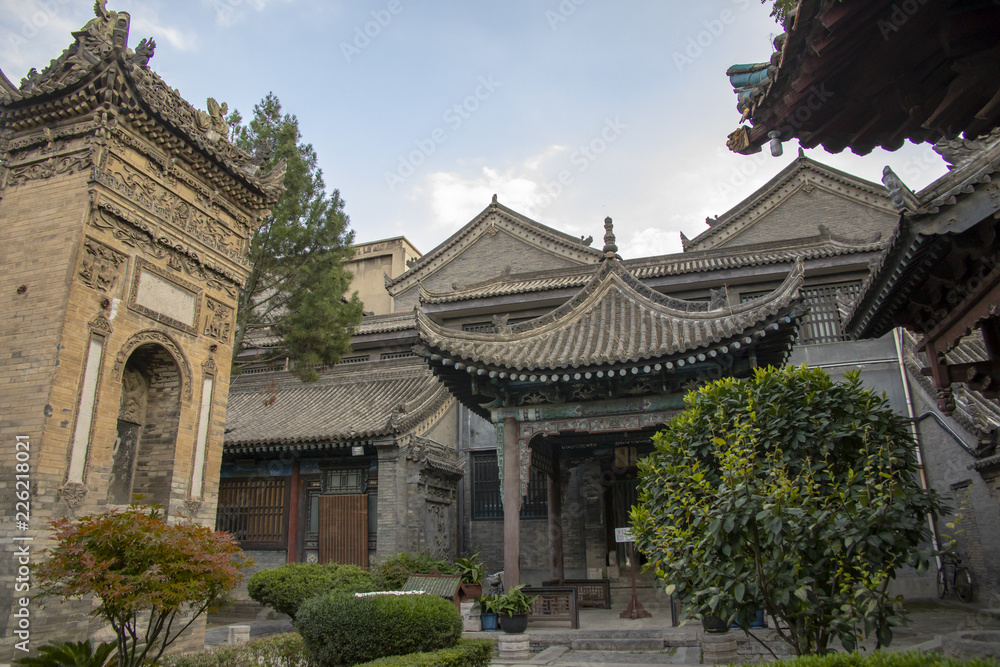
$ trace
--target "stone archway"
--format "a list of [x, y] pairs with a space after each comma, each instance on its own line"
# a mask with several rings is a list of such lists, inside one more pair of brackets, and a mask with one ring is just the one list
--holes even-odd
[[129, 504], [135, 494], [142, 494], [142, 503], [168, 506], [172, 489], [174, 460], [181, 405], [182, 377], [181, 368], [167, 349], [158, 343], [145, 343], [135, 348], [125, 362], [121, 377], [122, 389], [108, 491], [108, 502], [112, 504]]

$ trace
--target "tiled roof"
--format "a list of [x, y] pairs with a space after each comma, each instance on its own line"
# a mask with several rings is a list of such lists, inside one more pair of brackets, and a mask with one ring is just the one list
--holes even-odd
[[911, 295], [922, 286], [951, 248], [956, 236], [997, 210], [995, 174], [1000, 173], [1000, 132], [993, 131], [971, 155], [957, 164], [950, 171], [918, 193], [912, 193], [887, 167], [885, 179], [894, 202], [903, 214], [900, 222], [884, 253], [876, 261], [847, 320], [847, 330], [858, 337], [879, 337], [899, 324], [897, 316], [909, 305]]
[[[850, 254], [881, 251], [887, 243], [876, 239], [853, 241], [821, 235], [784, 244], [774, 243], [741, 247], [739, 253], [729, 249], [690, 252], [624, 261], [624, 266], [632, 275], [641, 280], [663, 277], [738, 268], [792, 263], [800, 259], [805, 260], [825, 258]], [[471, 286], [463, 290], [437, 293], [421, 288], [420, 299], [423, 304], [438, 304], [493, 297], [541, 292], [566, 288], [579, 288], [587, 284], [600, 268], [599, 266], [551, 270], [511, 276]]]
[[401, 331], [415, 328], [415, 319], [412, 311], [406, 312], [365, 316], [362, 321], [354, 330], [353, 335], [360, 335]]
[[996, 104], [998, 78], [995, 68], [973, 64], [995, 62], [999, 36], [1000, 7], [993, 3], [966, 3], [949, 0], [922, 0], [907, 12], [897, 0], [837, 1], [827, 0], [800, 0], [786, 18], [783, 33], [774, 39], [775, 50], [767, 63], [735, 66], [726, 71], [738, 97], [738, 110], [752, 125], [742, 125], [728, 137], [731, 150], [747, 154], [757, 152], [775, 132], [783, 142], [796, 138], [805, 149], [821, 145], [834, 154], [848, 148], [862, 156], [877, 146], [896, 151], [907, 140], [917, 143], [960, 133], [974, 137], [998, 125], [1000, 106]]
[[452, 399], [423, 363], [409, 360], [385, 370], [385, 365], [359, 364], [327, 371], [316, 383], [302, 383], [288, 372], [238, 377], [230, 387], [224, 444], [226, 451], [240, 451], [311, 444], [323, 447], [349, 445], [413, 429]]
[[[483, 233], [496, 233], [499, 228], [496, 224], [497, 218], [506, 230], [550, 247], [579, 264], [597, 263], [602, 255], [601, 251], [589, 246], [589, 242], [562, 232], [537, 222], [499, 203], [494, 195], [493, 202], [471, 221], [441, 244], [415, 261], [407, 271], [394, 278], [385, 277], [385, 284], [391, 295], [401, 289], [407, 289], [424, 274], [435, 271], [461, 250], [463, 246], [472, 242]], [[488, 228], [486, 221], [492, 215], [497, 216]]]
[[446, 328], [417, 311], [419, 335], [423, 343], [447, 356], [498, 369], [531, 370], [581, 368], [634, 362], [684, 353], [741, 335], [798, 304], [798, 292], [803, 280], [803, 264], [799, 262], [782, 285], [772, 293], [744, 304], [713, 308], [707, 303], [683, 301], [662, 295], [640, 282], [618, 261], [607, 261], [575, 297], [543, 316], [510, 327], [497, 333], [464, 332]]

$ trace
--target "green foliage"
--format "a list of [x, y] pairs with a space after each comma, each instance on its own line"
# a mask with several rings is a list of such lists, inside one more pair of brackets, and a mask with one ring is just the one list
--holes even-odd
[[36, 575], [44, 595], [66, 598], [93, 595], [99, 602], [90, 614], [109, 622], [116, 634], [118, 667], [129, 667], [156, 661], [168, 646], [203, 612], [215, 609], [241, 580], [245, 569], [252, 564], [230, 535], [186, 521], [168, 525], [158, 507], [133, 505], [126, 510], [85, 516], [77, 520], [61, 519], [50, 522], [55, 532], [56, 545], [46, 551], [48, 559], [37, 568]]
[[489, 667], [494, 654], [494, 641], [490, 639], [460, 639], [455, 647], [442, 649], [431, 652], [421, 652], [383, 658], [362, 664], [356, 667]]
[[276, 568], [259, 571], [251, 576], [247, 585], [248, 594], [254, 600], [263, 605], [268, 605], [277, 611], [295, 618], [299, 606], [306, 600], [319, 594], [340, 590], [348, 592], [364, 592], [376, 589], [370, 573], [355, 565], [290, 563]]
[[927, 515], [941, 512], [940, 497], [920, 488], [914, 446], [906, 422], [892, 411], [887, 399], [863, 388], [856, 373], [835, 384], [821, 369], [758, 369], [750, 380], [720, 379], [685, 397], [686, 409], [654, 437], [655, 452], [639, 464], [641, 496], [631, 515], [637, 547], [649, 555], [651, 565], [696, 619], [713, 615], [748, 627], [756, 610], [764, 609], [789, 629], [777, 631], [797, 654], [825, 652], [831, 638], [839, 638], [845, 647], [852, 650], [862, 634], [875, 635], [884, 646], [891, 642], [891, 626], [901, 623], [885, 590], [896, 569], [906, 564], [926, 568], [929, 554], [918, 549], [927, 537]]
[[115, 657], [115, 645], [108, 643], [103, 643], [95, 647], [91, 640], [76, 642], [50, 642], [38, 648], [38, 656], [21, 658], [14, 660], [13, 664], [20, 667], [108, 667], [116, 662]]
[[457, 558], [455, 564], [455, 571], [461, 575], [463, 583], [482, 585], [485, 575], [485, 565], [478, 560], [478, 552], [467, 558]]
[[444, 561], [436, 559], [426, 553], [412, 553], [400, 552], [373, 566], [371, 570], [376, 586], [376, 590], [401, 590], [409, 576], [413, 574], [430, 574], [435, 569], [442, 574], [450, 574], [455, 573], [455, 567]]
[[356, 597], [352, 594], [338, 592], [312, 598], [301, 606], [295, 622], [312, 660], [322, 667], [361, 663], [392, 655], [400, 655], [452, 647], [462, 635], [462, 621], [458, 610], [453, 603], [442, 598], [428, 595], [397, 595], [387, 594]]
[[166, 667], [228, 667], [236, 665], [268, 665], [272, 667], [298, 667], [309, 663], [301, 636], [297, 633], [286, 633], [253, 640], [235, 645], [225, 645], [191, 654], [179, 656], [165, 656], [160, 663]]
[[531, 605], [538, 596], [527, 597], [521, 590], [524, 586], [523, 584], [513, 587], [505, 593], [494, 596], [490, 599], [490, 606], [494, 612], [499, 614], [516, 615], [529, 613]]
[[905, 652], [891, 652], [879, 651], [867, 654], [855, 652], [847, 653], [833, 653], [822, 656], [809, 655], [770, 663], [771, 667], [998, 667], [998, 662], [979, 658], [963, 659], [951, 657], [935, 651], [927, 652], [913, 650]]
[[[778, 23], [782, 23], [788, 15], [794, 12], [798, 6], [799, 0], [770, 0], [773, 3], [772, 8], [771, 16], [775, 18]], [[766, 4], [769, 0], [761, 0], [761, 4]]]
[[246, 346], [258, 347], [271, 334], [281, 337], [284, 347], [274, 347], [274, 355], [288, 355], [295, 363], [295, 373], [304, 380], [316, 380], [318, 376], [315, 366], [334, 364], [349, 350], [350, 333], [362, 317], [362, 304], [355, 293], [348, 301], [343, 298], [350, 285], [351, 275], [342, 264], [351, 257], [353, 236], [339, 191], [334, 190], [328, 195], [313, 146], [302, 142], [296, 116], [282, 113], [280, 101], [271, 93], [254, 107], [254, 116], [246, 126], [236, 111], [227, 119], [232, 129], [232, 142], [263, 160], [261, 171], [268, 170], [285, 160], [284, 192], [253, 238], [249, 255], [252, 271], [240, 296], [234, 351], [234, 363]]

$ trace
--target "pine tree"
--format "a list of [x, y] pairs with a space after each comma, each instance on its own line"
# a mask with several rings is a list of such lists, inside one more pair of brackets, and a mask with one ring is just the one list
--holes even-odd
[[303, 143], [296, 116], [282, 113], [280, 102], [272, 92], [254, 107], [253, 117], [245, 126], [238, 111], [228, 117], [233, 143], [262, 159], [262, 172], [283, 159], [287, 162], [284, 182], [286, 189], [252, 240], [249, 258], [253, 269], [240, 297], [234, 348], [234, 370], [247, 361], [246, 351], [257, 350], [254, 361], [286, 355], [294, 364], [294, 373], [307, 382], [319, 378], [315, 367], [335, 363], [350, 350], [350, 334], [362, 317], [362, 303], [355, 294], [345, 297], [352, 276], [343, 265], [351, 256], [353, 236], [338, 189], [328, 194], [313, 145]]

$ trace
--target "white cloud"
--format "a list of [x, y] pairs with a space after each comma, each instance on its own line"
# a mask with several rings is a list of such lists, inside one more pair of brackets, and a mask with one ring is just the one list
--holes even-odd
[[40, 71], [53, 59], [59, 56], [72, 42], [71, 32], [80, 28], [83, 24], [74, 17], [74, 8], [63, 2], [45, 2], [18, 0], [0, 0], [0, 59], [8, 76], [15, 85], [32, 66]]
[[239, 22], [246, 15], [245, 8], [260, 12], [266, 9], [268, 5], [277, 2], [289, 3], [293, 0], [203, 0], [203, 4], [214, 11], [217, 24], [224, 27], [229, 27]]
[[130, 36], [137, 38], [129, 40], [137, 43], [139, 38], [151, 36], [158, 42], [166, 42], [180, 51], [191, 51], [196, 49], [198, 44], [197, 35], [159, 22], [154, 12], [147, 12], [133, 18], [130, 24]]
[[502, 172], [484, 166], [480, 175], [468, 179], [455, 172], [435, 172], [428, 175], [426, 188], [412, 191], [416, 198], [425, 197], [432, 213], [432, 228], [450, 233], [458, 229], [489, 204], [493, 194], [497, 194], [500, 202], [509, 207], [530, 216], [539, 209], [539, 202], [542, 191], [537, 183], [527, 178], [517, 175], [513, 169]]
[[[630, 232], [628, 238], [623, 240], [620, 234], [617, 242], [619, 249], [619, 255], [626, 259], [667, 254], [678, 253], [683, 251], [678, 230], [647, 227], [636, 231]], [[595, 242], [595, 248], [601, 245]]]

